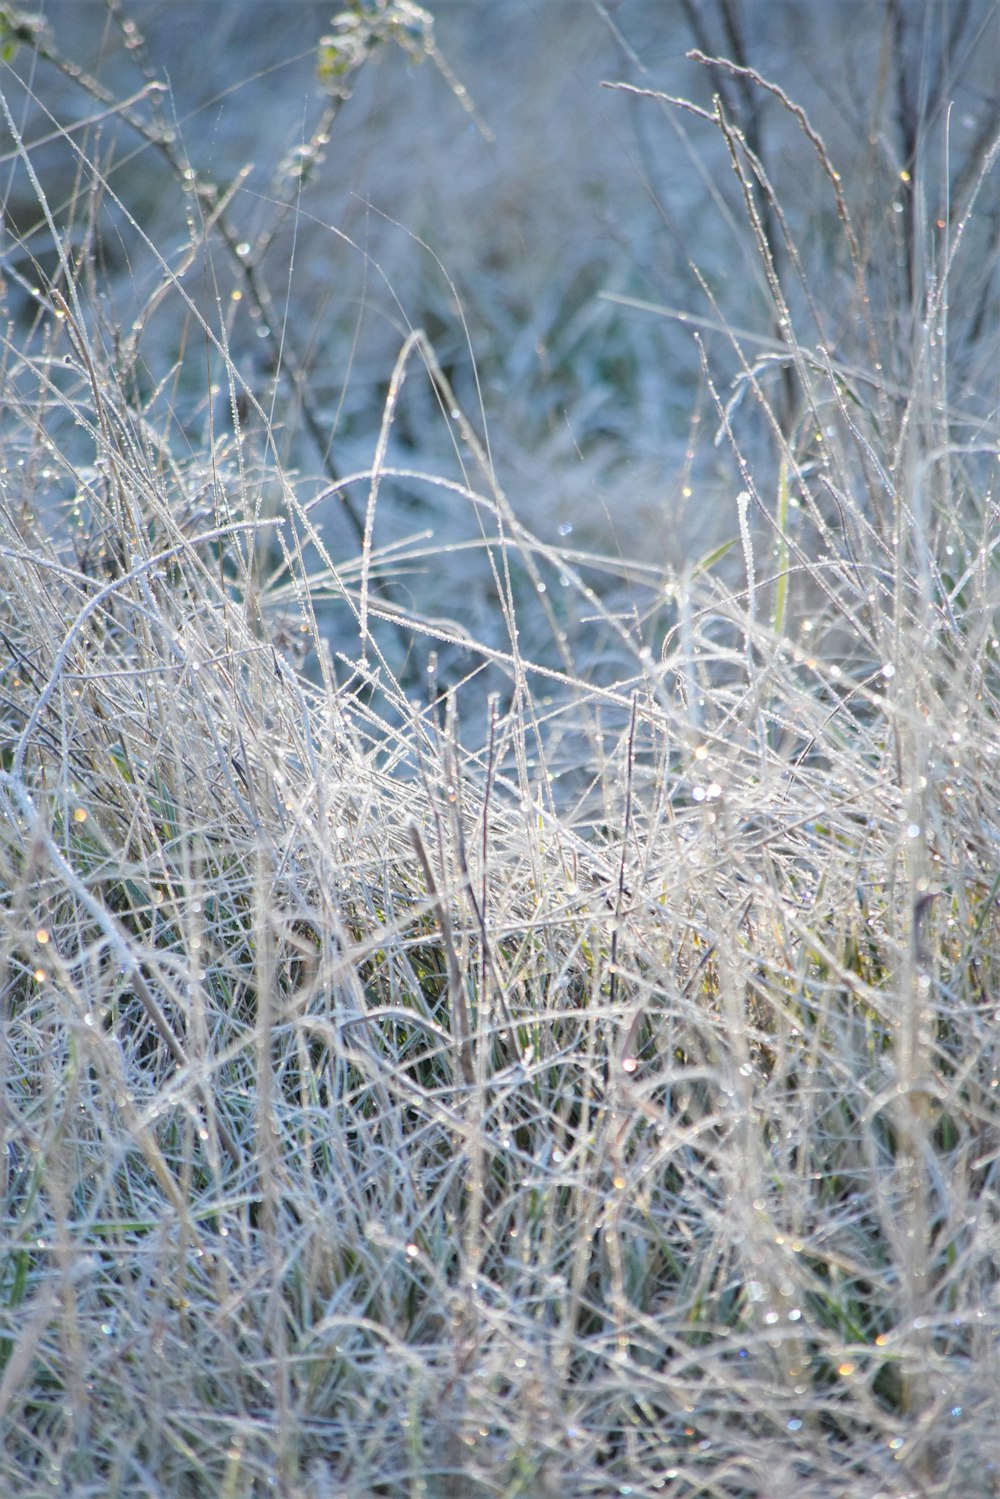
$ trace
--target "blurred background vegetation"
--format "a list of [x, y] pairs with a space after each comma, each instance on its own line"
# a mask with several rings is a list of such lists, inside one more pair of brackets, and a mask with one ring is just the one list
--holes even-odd
[[[164, 260], [226, 338], [235, 362], [275, 426], [281, 459], [320, 492], [332, 477], [369, 468], [394, 364], [409, 328], [424, 328], [464, 408], [483, 438], [517, 515], [544, 539], [673, 566], [735, 535], [733, 496], [742, 484], [727, 445], [696, 441], [698, 421], [714, 424], [694, 331], [724, 399], [739, 365], [724, 324], [747, 333], [751, 355], [781, 349], [782, 336], [720, 132], [660, 101], [601, 87], [608, 80], [685, 97], [711, 111], [714, 93], [767, 170], [824, 320], [823, 341], [833, 359], [864, 363], [864, 330], [832, 193], [798, 124], [781, 102], [746, 80], [693, 62], [692, 47], [753, 67], [805, 107], [842, 179], [870, 270], [867, 290], [882, 349], [897, 350], [899, 367], [876, 373], [905, 384], [936, 232], [942, 243], [1000, 118], [1000, 18], [989, 0], [948, 5], [912, 0], [839, 4], [556, 0], [443, 0], [429, 8], [357, 4], [337, 27], [329, 3], [53, 3], [40, 8], [42, 51], [13, 50], [2, 83], [59, 225], [90, 261], [108, 325], [135, 332], [132, 370], [148, 399], [167, 400], [198, 448], [232, 431], [230, 395], [217, 350], [162, 291]], [[954, 404], [973, 425], [996, 408], [998, 194], [981, 203], [960, 275], [950, 283]], [[39, 315], [31, 287], [56, 264], [51, 234], [22, 163], [7, 150], [4, 186], [8, 304], [22, 322]], [[433, 529], [435, 546], [476, 540], [477, 516], [454, 495], [424, 484], [386, 481], [380, 492], [375, 546]], [[407, 379], [392, 420], [388, 461], [441, 474], [453, 441], [430, 380]], [[772, 211], [759, 199], [764, 228], [796, 314], [805, 297]], [[780, 357], [764, 375], [790, 433], [800, 416]], [[336, 554], [357, 548], [340, 501], [316, 512]], [[479, 632], [491, 613], [486, 569], [459, 624]], [[402, 586], [417, 609], [442, 590], [418, 563]], [[245, 439], [266, 446], [259, 425], [240, 402]], [[81, 153], [101, 169], [99, 210]], [[755, 457], [777, 463], [764, 423]], [[247, 293], [248, 271], [266, 303]]]

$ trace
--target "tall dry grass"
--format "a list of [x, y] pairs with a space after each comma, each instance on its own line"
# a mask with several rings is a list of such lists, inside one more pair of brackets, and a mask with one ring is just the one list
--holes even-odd
[[[30, 291], [34, 321], [6, 324], [0, 517], [0, 953], [2, 957], [0, 1387], [4, 1480], [17, 1495], [683, 1496], [990, 1495], [997, 1491], [998, 813], [996, 411], [951, 384], [983, 364], [984, 339], [951, 326], [951, 304], [996, 268], [965, 257], [991, 207], [997, 148], [986, 147], [939, 231], [913, 224], [905, 296], [808, 120], [780, 90], [769, 94], [806, 143], [838, 231], [829, 286], [810, 280], [772, 171], [724, 100], [689, 127], [718, 134], [735, 171], [771, 322], [770, 343], [730, 335], [735, 384], [724, 388], [705, 357], [702, 425], [730, 447], [741, 477], [728, 548], [682, 568], [601, 558], [536, 538], [508, 502], [481, 433], [424, 335], [405, 338], [368, 471], [352, 483], [328, 473], [318, 488], [358, 497], [356, 557], [334, 556], [315, 520], [317, 486], [280, 463], [281, 435], [229, 353], [228, 329], [164, 256], [154, 300], [199, 330], [232, 416], [194, 447], [183, 401], [187, 368], [149, 389], [140, 331], [106, 326], [97, 282], [61, 228], [12, 115], [7, 122], [57, 252]], [[478, 543], [374, 545], [403, 371], [454, 438], [464, 476], [429, 476], [477, 518]], [[490, 574], [496, 610], [481, 632], [407, 605], [406, 579], [460, 576], [467, 560]], [[112, 192], [97, 156], [81, 156], [73, 244], [92, 244]], [[204, 193], [192, 244], [225, 265], [225, 206]], [[429, 693], [408, 652], [421, 639], [441, 652]], [[767, 95], [760, 75], [706, 58], [710, 72]]]

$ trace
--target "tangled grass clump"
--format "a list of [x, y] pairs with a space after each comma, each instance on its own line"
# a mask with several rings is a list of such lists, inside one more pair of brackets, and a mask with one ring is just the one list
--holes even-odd
[[[874, 382], [866, 404], [851, 366], [785, 297], [757, 197], [779, 208], [764, 167], [718, 109], [779, 320], [799, 418], [790, 422], [734, 334], [740, 398], [755, 404], [780, 458], [773, 471], [745, 456], [735, 400], [717, 408], [744, 474], [732, 552], [661, 580], [635, 628], [588, 581], [599, 561], [539, 541], [513, 515], [465, 412], [455, 423], [503, 616], [508, 643], [466, 641], [505, 685], [470, 748], [452, 689], [423, 706], [389, 658], [407, 632], [457, 639], [383, 590], [368, 514], [356, 562], [332, 558], [218, 327], [204, 324], [233, 400], [265, 433], [259, 456], [240, 425], [199, 453], [160, 411], [66, 255], [41, 287], [30, 334], [7, 332], [0, 488], [0, 1131], [0, 1412], [6, 1482], [17, 1494], [545, 1496], [620, 1493], [710, 1496], [995, 1493], [998, 1442], [997, 1093], [1000, 1082], [996, 503], [964, 414], [945, 407], [947, 291], [975, 194], [931, 285], [908, 388]], [[551, 568], [595, 624], [594, 658], [574, 660], [554, 618], [551, 659], [517, 611]], [[840, 211], [864, 341], [869, 270], [835, 175], [824, 176]], [[331, 653], [319, 604], [331, 598], [357, 622], [358, 654]], [[450, 413], [456, 400], [426, 338], [406, 345]], [[608, 682], [597, 648], [611, 642], [625, 669]], [[384, 445], [367, 475], [372, 510], [384, 472]], [[160, 298], [191, 300], [165, 266]]]

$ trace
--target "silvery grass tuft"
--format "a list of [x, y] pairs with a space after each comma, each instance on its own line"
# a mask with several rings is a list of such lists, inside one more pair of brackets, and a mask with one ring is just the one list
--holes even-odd
[[[229, 329], [166, 256], [152, 301], [199, 330], [232, 416], [195, 447], [182, 420], [184, 367], [149, 389], [140, 330], [111, 327], [11, 116], [7, 121], [57, 255], [29, 286], [32, 322], [5, 324], [0, 502], [0, 1172], [0, 1412], [6, 1485], [19, 1495], [525, 1495], [812, 1496], [994, 1494], [1000, 1435], [997, 1370], [998, 814], [996, 413], [951, 396], [949, 304], [997, 166], [989, 147], [941, 227], [909, 247], [923, 268], [907, 315], [889, 329], [885, 291], [827, 149], [788, 95], [748, 69], [740, 83], [777, 101], [807, 144], [838, 231], [836, 293], [809, 280], [771, 173], [724, 100], [689, 125], [718, 135], [735, 174], [775, 335], [766, 347], [731, 332], [734, 384], [703, 365], [704, 423], [736, 457], [730, 546], [672, 573], [546, 544], [520, 520], [427, 335], [404, 336], [358, 509], [357, 556], [333, 556], [314, 520], [315, 489], [280, 461], [281, 436], [230, 353]], [[424, 382], [460, 452], [465, 478], [439, 477], [483, 522], [476, 554], [493, 580], [497, 614], [483, 634], [409, 608], [399, 581], [435, 565], [422, 541], [382, 554], [371, 539], [403, 375]], [[409, 676], [408, 647], [427, 640], [488, 679], [481, 701], [455, 680], [422, 696]], [[98, 153], [81, 157], [73, 233], [96, 236], [111, 192]], [[203, 197], [199, 249], [216, 253], [225, 204]], [[354, 621], [352, 648], [330, 650], [327, 610]], [[644, 597], [633, 618], [601, 589], [602, 575]], [[733, 78], [734, 63], [703, 57], [707, 71]], [[559, 610], [591, 620], [572, 637]], [[644, 106], [692, 112], [654, 92]]]

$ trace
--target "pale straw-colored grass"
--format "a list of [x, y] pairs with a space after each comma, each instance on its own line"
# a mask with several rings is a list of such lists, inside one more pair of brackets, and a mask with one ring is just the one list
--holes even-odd
[[[397, 411], [392, 380], [361, 494], [356, 557], [332, 556], [313, 520], [317, 488], [279, 462], [280, 437], [228, 353], [226, 330], [164, 259], [157, 299], [200, 333], [243, 428], [197, 447], [142, 384], [141, 343], [117, 343], [68, 255], [37, 288], [35, 325], [5, 332], [0, 531], [0, 1193], [0, 1413], [5, 1491], [16, 1495], [692, 1496], [992, 1495], [997, 1485], [998, 814], [996, 502], [988, 483], [997, 421], [948, 400], [948, 299], [977, 207], [971, 178], [905, 348], [883, 348], [869, 263], [822, 147], [815, 163], [843, 232], [843, 293], [861, 333], [842, 355], [823, 331], [823, 287], [783, 288], [798, 266], [792, 242], [775, 268], [778, 194], [725, 113], [715, 119], [739, 171], [784, 350], [779, 361], [732, 336], [738, 400], [704, 367], [705, 428], [717, 421], [743, 472], [728, 552], [672, 571], [539, 540], [513, 512], [480, 434], [423, 335], [404, 344], [405, 367], [454, 441], [463, 477], [443, 468], [431, 481], [476, 520], [466, 544], [377, 546], [371, 539]], [[490, 579], [496, 611], [479, 635], [461, 596], [416, 609], [437, 564], [450, 580], [467, 565]], [[413, 672], [408, 654], [431, 644], [460, 689]], [[93, 228], [102, 210], [97, 161], [81, 187]]]

